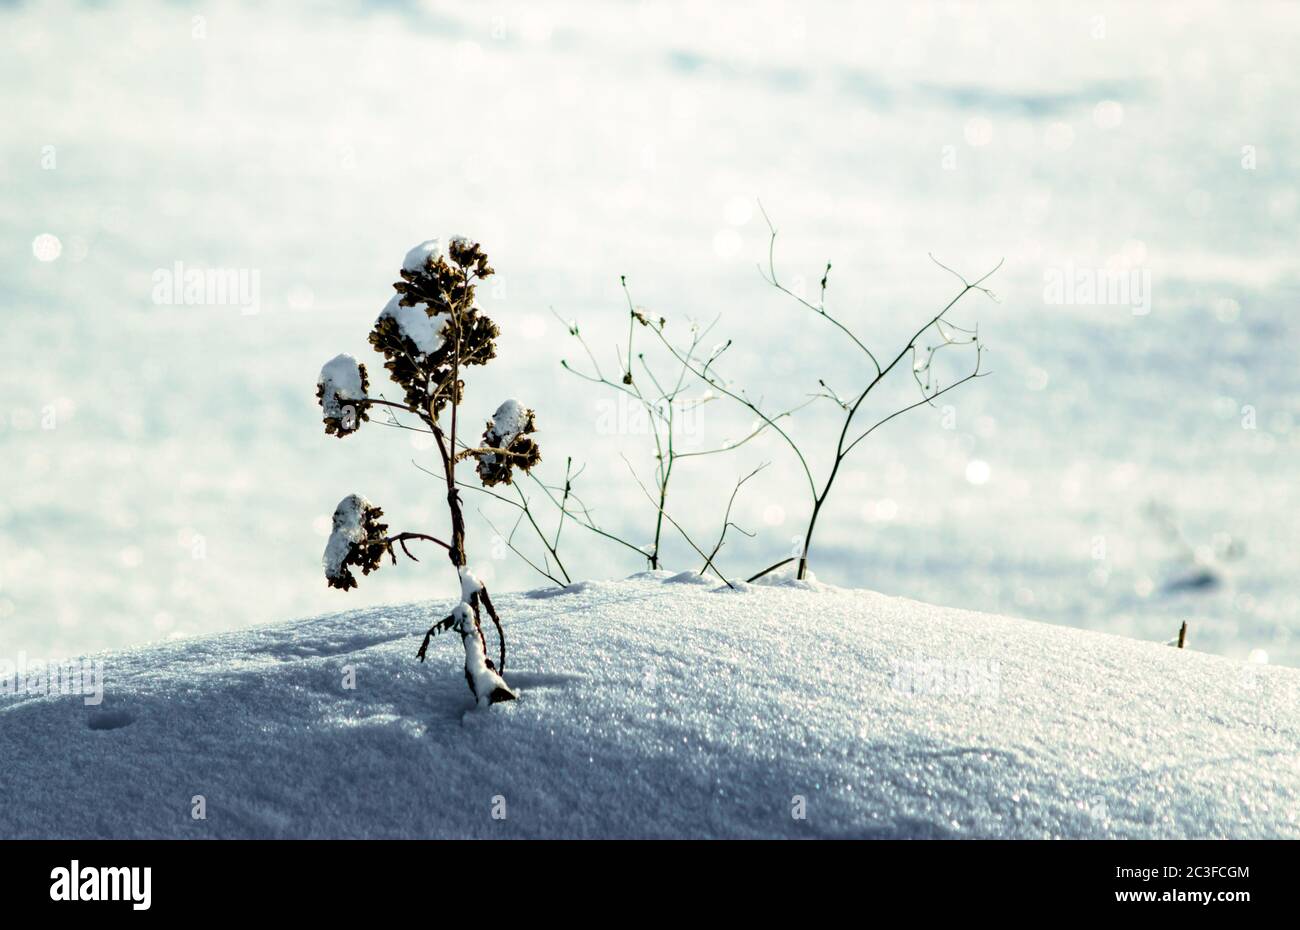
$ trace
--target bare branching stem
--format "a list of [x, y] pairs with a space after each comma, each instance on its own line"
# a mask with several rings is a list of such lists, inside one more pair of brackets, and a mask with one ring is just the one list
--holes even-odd
[[[689, 455], [709, 454], [729, 450], [723, 449], [689, 453], [679, 452], [676, 446], [678, 408], [683, 405], [681, 396], [692, 373], [688, 364], [680, 364], [673, 378], [660, 379], [644, 355], [636, 351], [636, 332], [639, 325], [657, 331], [655, 322], [635, 306], [624, 276], [620, 281], [625, 298], [628, 316], [627, 346], [615, 348], [621, 375], [616, 382], [604, 376], [596, 357], [575, 323], [565, 323], [571, 335], [578, 341], [591, 364], [591, 373], [581, 372], [562, 359], [562, 367], [584, 380], [610, 388], [630, 398], [644, 411], [655, 447], [654, 494], [649, 498], [655, 509], [651, 543], [645, 548], [631, 546], [645, 557], [651, 570], [663, 567], [662, 545], [665, 522], [672, 522], [667, 506], [671, 481], [677, 459]], [[693, 327], [691, 343], [685, 354], [690, 358], [696, 358], [701, 344], [709, 331], [710, 327]], [[642, 390], [642, 376], [653, 390]], [[562, 516], [568, 511], [561, 505]]]
[[768, 465], [765, 463], [760, 465], [748, 474], [738, 480], [730, 496], [724, 513], [722, 526], [719, 537], [712, 550], [705, 560], [705, 565], [700, 568], [700, 575], [711, 564], [724, 544], [728, 528], [734, 528], [739, 532], [752, 537], [753, 535], [731, 521], [730, 516], [736, 498], [742, 486]]
[[559, 587], [564, 587], [566, 583], [555, 576], [546, 568], [539, 566], [523, 551], [516, 546], [513, 541], [513, 536], [523, 519], [523, 513], [516, 521], [515, 526], [508, 535], [501, 532], [486, 514], [479, 510], [481, 515], [496, 535], [504, 540], [508, 548], [513, 552], [526, 564], [535, 571], [555, 584]]
[[[844, 461], [874, 431], [905, 413], [928, 404], [969, 381], [986, 376], [978, 329], [965, 329], [946, 320], [946, 314], [972, 290], [997, 300], [984, 283], [1002, 266], [1001, 262], [972, 282], [931, 256], [934, 263], [960, 280], [961, 290], [914, 332], [898, 352], [884, 364], [844, 320], [829, 311], [826, 299], [832, 265], [827, 263], [821, 276], [816, 304], [785, 285], [779, 277], [775, 260], [777, 229], [759, 203], [770, 234], [766, 268], [760, 267], [761, 276], [775, 289], [826, 321], [866, 356], [871, 365], [861, 389], [842, 395], [818, 378], [818, 390], [800, 404], [775, 412], [727, 379], [718, 370], [718, 362], [731, 346], [730, 340], [704, 354], [700, 345], [717, 320], [707, 326], [692, 325], [689, 343], [676, 344], [666, 336], [664, 319], [652, 319], [634, 304], [625, 277], [620, 278], [628, 315], [626, 343], [615, 346], [619, 374], [606, 378], [598, 360], [576, 323], [561, 320], [582, 348], [591, 369], [582, 372], [563, 359], [560, 364], [573, 375], [621, 394], [645, 411], [655, 448], [654, 490], [643, 482], [630, 462], [627, 467], [655, 510], [650, 545], [642, 547], [600, 527], [573, 489], [572, 460], [567, 461], [563, 487], [553, 487], [530, 475], [560, 514], [552, 539], [543, 532], [521, 490], [519, 502], [485, 491], [521, 510], [516, 528], [527, 518], [546, 550], [545, 568], [525, 558], [533, 568], [559, 584], [550, 570], [552, 558], [566, 581], [570, 578], [558, 556], [559, 539], [566, 519], [645, 557], [652, 569], [663, 567], [664, 526], [671, 526], [703, 560], [700, 572], [711, 571], [730, 586], [716, 562], [730, 529], [752, 536], [730, 519], [739, 489], [763, 467], [739, 479], [729, 498], [716, 542], [706, 553], [669, 511], [670, 487], [678, 460], [733, 451], [771, 429], [793, 453], [808, 493], [808, 521], [797, 552], [750, 577], [750, 582], [793, 562], [797, 562], [796, 578], [806, 578], [812, 541]], [[701, 403], [718, 396], [728, 398], [752, 413], [758, 420], [742, 439], [716, 448], [680, 452], [676, 445], [676, 412], [689, 379], [699, 380], [710, 389]], [[839, 429], [827, 471], [819, 481], [807, 453], [788, 428], [789, 417], [820, 398], [831, 401], [840, 411]], [[856, 420], [870, 394], [908, 358], [922, 398], [863, 426]], [[974, 346], [974, 367], [969, 373], [946, 385], [939, 384], [933, 365], [936, 354], [953, 346]], [[672, 357], [673, 377], [661, 378], [636, 345], [638, 326], [649, 329], [660, 347]], [[453, 403], [453, 453], [443, 461], [448, 471], [463, 454], [455, 454]], [[918, 345], [927, 332], [933, 334], [932, 344]], [[472, 454], [503, 450], [473, 449]], [[513, 548], [513, 529], [506, 542]], [[449, 488], [455, 487], [454, 477], [448, 476]]]
[[[705, 559], [705, 564], [700, 573], [703, 574], [704, 569], [711, 569], [730, 589], [735, 587], [714, 564], [712, 556], [701, 549], [681, 525], [670, 515], [663, 513], [664, 516], [696, 553]], [[636, 474], [630, 463], [624, 459], [634, 479], [647, 498], [653, 503], [654, 498], [644, 484]]]
[[[820, 299], [815, 305], [781, 284], [775, 265], [775, 245], [777, 230], [759, 203], [770, 233], [767, 268], [759, 271], [771, 286], [832, 324], [870, 359], [875, 373], [852, 401], [840, 396], [819, 378], [822, 391], [812, 396], [830, 399], [844, 414], [826, 479], [818, 485], [803, 449], [777, 421], [790, 414], [769, 415], [757, 403], [722, 379], [712, 367], [721, 351], [714, 353], [706, 364], [699, 364], [692, 350], [681, 350], [668, 341], [661, 327], [651, 327], [665, 347], [690, 372], [713, 389], [745, 407], [762, 420], [762, 426], [747, 439], [767, 428], [773, 429], [793, 452], [806, 479], [810, 502], [808, 522], [800, 544], [800, 554], [776, 564], [752, 577], [757, 578], [798, 558], [797, 577], [802, 580], [807, 574], [808, 556], [818, 521], [844, 461], [856, 446], [880, 426], [917, 407], [933, 403], [934, 399], [973, 379], [986, 375], [982, 370], [983, 348], [978, 339], [978, 330], [965, 330], [945, 321], [944, 316], [967, 294], [974, 290], [996, 299], [983, 283], [1003, 265], [1001, 261], [973, 283], [932, 257], [935, 264], [959, 278], [963, 288], [936, 314], [914, 332], [902, 349], [886, 365], [841, 321], [827, 311], [825, 300], [831, 266], [828, 262], [820, 282]], [[909, 355], [913, 360], [913, 375], [921, 390], [922, 400], [887, 415], [850, 439], [856, 416], [871, 392]], [[934, 382], [931, 367], [935, 352], [950, 345], [974, 345], [976, 357], [972, 373], [942, 388]], [[924, 363], [918, 359], [917, 341], [928, 331], [936, 331], [939, 345], [926, 347]]]
[[778, 281], [774, 256], [777, 231], [760, 202], [759, 207], [769, 230], [768, 268], [765, 273], [760, 267], [760, 272], [770, 285], [793, 299], [806, 308], [829, 321], [854, 343], [857, 347], [867, 355], [874, 365], [877, 375], [882, 370], [876, 357], [866, 345], [840, 321], [828, 313], [825, 308], [825, 295], [832, 264], [827, 264], [820, 282], [821, 296], [819, 304], [814, 305], [788, 289]]
[[[405, 543], [409, 540], [419, 539], [432, 542], [450, 551], [450, 544], [431, 536], [425, 534], [412, 532], [404, 532], [389, 538], [384, 541], [392, 555], [392, 544], [396, 542], [411, 561], [420, 561], [410, 551]], [[395, 564], [396, 557], [392, 556]]]
[[771, 565], [745, 580], [749, 583], [754, 582], [789, 563], [795, 561], [796, 557], [791, 556]]

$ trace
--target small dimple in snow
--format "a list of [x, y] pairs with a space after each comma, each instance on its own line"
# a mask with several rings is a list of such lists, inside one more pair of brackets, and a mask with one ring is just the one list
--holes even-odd
[[586, 592], [594, 587], [592, 583], [584, 581], [561, 587], [555, 587], [526, 592], [521, 596], [531, 599], [544, 599]]
[[122, 710], [107, 710], [97, 712], [91, 715], [87, 723], [89, 730], [111, 730], [125, 727], [134, 722], [134, 716]]
[[251, 649], [250, 652], [266, 654], [280, 661], [328, 657], [359, 653], [371, 648], [405, 638], [405, 632], [388, 635], [359, 635], [331, 641], [292, 643], [277, 642], [263, 648]]
[[520, 688], [538, 689], [552, 687], [560, 687], [572, 683], [581, 682], [585, 680], [584, 676], [574, 674], [513, 672], [509, 675], [510, 685]]

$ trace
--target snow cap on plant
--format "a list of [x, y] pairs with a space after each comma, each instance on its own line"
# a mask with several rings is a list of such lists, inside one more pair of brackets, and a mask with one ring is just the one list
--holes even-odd
[[435, 259], [443, 255], [443, 250], [441, 242], [437, 237], [420, 243], [410, 249], [403, 260], [403, 269], [414, 273], [424, 270], [431, 259]]
[[443, 331], [449, 317], [430, 316], [422, 306], [406, 306], [401, 303], [401, 295], [393, 295], [377, 318], [377, 325], [382, 321], [391, 320], [403, 344], [403, 349], [413, 360], [424, 361], [444, 345]]
[[443, 250], [438, 240], [429, 240], [412, 248], [406, 255], [400, 273], [402, 279], [393, 285], [397, 294], [381, 312], [368, 339], [386, 358], [385, 366], [395, 382], [404, 389], [406, 403], [436, 417], [448, 402], [460, 403], [464, 384], [459, 379], [453, 380], [457, 361], [461, 367], [485, 364], [495, 357], [499, 328], [474, 305], [475, 282], [494, 274], [480, 245], [464, 237], [454, 237]]
[[455, 610], [453, 615], [457, 617], [456, 628], [461, 635], [466, 657], [464, 671], [466, 681], [479, 706], [486, 706], [498, 702], [514, 700], [516, 696], [494, 668], [491, 661], [486, 655], [483, 635], [470, 614], [470, 605], [462, 603]]
[[317, 394], [326, 433], [341, 438], [358, 430], [360, 423], [369, 419], [365, 407], [365, 402], [368, 398], [368, 377], [364, 364], [358, 362], [352, 355], [344, 353], [338, 355], [323, 366], [318, 381]]
[[[483, 484], [490, 487], [500, 483], [511, 484], [513, 477], [512, 469], [517, 466], [526, 473], [541, 460], [540, 449], [528, 435], [536, 431], [534, 410], [523, 408], [515, 399], [509, 399], [500, 405], [487, 425], [482, 438], [483, 448], [472, 453], [478, 462], [477, 471]], [[503, 450], [498, 452], [485, 450]]]
[[341, 500], [334, 513], [332, 531], [322, 559], [328, 586], [345, 590], [356, 587], [357, 582], [349, 566], [359, 567], [364, 575], [378, 569], [385, 554], [391, 551], [386, 535], [388, 526], [378, 521], [384, 512], [361, 495], [352, 494]]

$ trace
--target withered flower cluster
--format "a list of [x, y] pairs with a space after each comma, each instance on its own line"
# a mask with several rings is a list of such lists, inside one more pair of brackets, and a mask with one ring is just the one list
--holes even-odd
[[356, 363], [356, 370], [360, 383], [360, 397], [351, 397], [339, 391], [340, 386], [332, 380], [324, 377], [318, 382], [316, 395], [323, 412], [322, 417], [326, 434], [342, 438], [355, 432], [360, 428], [360, 423], [369, 419], [365, 401], [368, 395], [369, 384], [367, 372], [364, 363]]
[[402, 280], [394, 283], [403, 307], [421, 307], [433, 321], [440, 338], [433, 351], [423, 352], [392, 317], [380, 317], [369, 337], [370, 343], [386, 357], [385, 365], [395, 382], [403, 388], [407, 405], [429, 413], [435, 420], [448, 402], [460, 404], [465, 383], [455, 377], [456, 366], [484, 365], [496, 356], [497, 325], [473, 305], [475, 282], [494, 274], [480, 245], [465, 239], [452, 239], [445, 254], [431, 253], [420, 268], [401, 270]]
[[[522, 423], [517, 423], [503, 436], [498, 431], [497, 418], [488, 422], [482, 438], [483, 449], [472, 452], [478, 462], [476, 470], [483, 484], [489, 488], [500, 483], [512, 484], [514, 466], [527, 473], [540, 461], [541, 453], [537, 443], [527, 435], [536, 431], [534, 410], [526, 409], [520, 413]], [[504, 450], [496, 452], [485, 450]]]
[[355, 493], [343, 499], [336, 509], [333, 518], [333, 528], [325, 553], [325, 572], [328, 586], [346, 590], [358, 586], [350, 567], [354, 566], [361, 569], [363, 576], [379, 569], [385, 555], [391, 555], [391, 544], [387, 538], [388, 524], [378, 522], [384, 511]]

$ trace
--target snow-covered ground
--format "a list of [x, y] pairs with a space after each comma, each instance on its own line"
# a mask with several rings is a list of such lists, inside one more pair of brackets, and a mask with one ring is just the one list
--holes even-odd
[[496, 598], [509, 635], [508, 677], [520, 700], [473, 710], [456, 636], [435, 640], [426, 666], [413, 660], [422, 633], [451, 603], [370, 609], [103, 655], [104, 698], [93, 707], [77, 696], [0, 696], [0, 836], [211, 837], [1300, 837], [1300, 673], [1102, 634], [952, 609], [812, 583], [724, 586], [692, 576], [658, 573]]
[[[1008, 259], [992, 283], [1002, 302], [965, 301], [954, 321], [980, 324], [993, 376], [951, 394], [952, 411], [922, 409], [883, 428], [846, 464], [819, 531], [813, 566], [826, 582], [1163, 641], [1189, 618], [1195, 647], [1233, 658], [1300, 666], [1297, 489], [1300, 411], [1296, 257], [1300, 7], [1290, 3], [1097, 2], [321, 3], [308, 15], [273, 3], [53, 2], [0, 5], [0, 383], [0, 658], [72, 655], [337, 610], [318, 567], [336, 502], [355, 489], [382, 506], [395, 528], [446, 534], [438, 484], [409, 463], [437, 461], [424, 437], [372, 425], [344, 443], [323, 434], [313, 392], [322, 363], [351, 352], [387, 387], [365, 337], [412, 242], [462, 232], [481, 238], [498, 273], [481, 299], [502, 330], [499, 362], [471, 376], [465, 414], [480, 424], [506, 396], [536, 410], [544, 478], [559, 482], [567, 456], [588, 467], [578, 485], [607, 526], [648, 544], [654, 515], [619, 458], [624, 452], [648, 481], [651, 442], [622, 406], [560, 370], [560, 357], [582, 357], [550, 310], [577, 321], [611, 367], [626, 319], [618, 275], [627, 274], [635, 299], [676, 327], [718, 315], [717, 339], [736, 338], [724, 373], [777, 407], [800, 403], [822, 377], [842, 393], [862, 374], [850, 346], [758, 279], [767, 244], [757, 197], [783, 232], [777, 258], [791, 285], [812, 288], [831, 260], [830, 306], [878, 351], [888, 351], [953, 293], [927, 252], [970, 275]], [[736, 520], [756, 537], [730, 536], [723, 567], [742, 576], [787, 554], [807, 517], [796, 466], [778, 441], [755, 441], [730, 456], [679, 467], [668, 506], [695, 534], [713, 535], [733, 481], [770, 460], [737, 501]], [[1150, 275], [1150, 309], [1049, 301], [1044, 275], [1108, 267]], [[483, 497], [470, 497], [470, 557], [495, 592], [538, 585], [539, 579], [492, 537], [479, 507], [504, 529], [514, 515]], [[455, 581], [387, 571], [350, 595], [358, 606], [456, 594]], [[576, 578], [622, 577], [645, 566], [626, 550], [574, 535], [565, 546]], [[683, 449], [743, 436], [751, 418], [721, 402], [705, 405]], [[236, 290], [186, 301], [185, 270], [231, 269]], [[810, 448], [827, 447], [836, 409], [810, 406], [797, 429]], [[1219, 572], [1218, 587], [1190, 585], [1197, 557]], [[694, 553], [672, 537], [667, 564], [694, 568]], [[905, 375], [873, 413], [916, 395]]]

